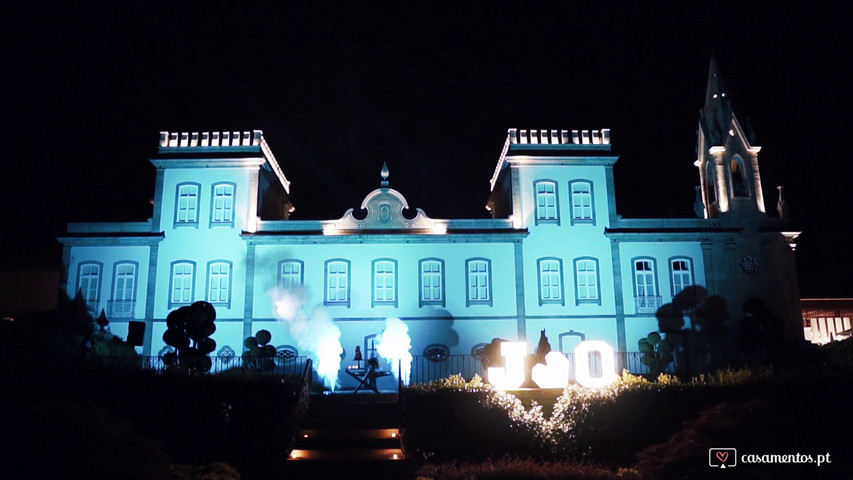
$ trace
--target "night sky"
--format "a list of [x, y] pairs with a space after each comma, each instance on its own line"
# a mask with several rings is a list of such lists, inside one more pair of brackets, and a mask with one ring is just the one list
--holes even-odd
[[850, 239], [852, 161], [842, 149], [852, 105], [846, 64], [852, 56], [844, 19], [837, 12], [796, 2], [595, 2], [417, 2], [313, 2], [309, 4], [234, 2], [120, 2], [57, 6], [35, 2], [7, 7], [3, 20], [6, 122], [3, 153], [2, 266], [58, 265], [60, 249], [55, 239], [70, 221], [143, 221], [150, 216], [155, 172], [148, 159], [155, 153], [159, 130], [201, 131], [261, 129], [292, 185], [293, 219], [336, 219], [378, 185], [382, 162], [389, 164], [390, 185], [433, 218], [485, 218], [490, 178], [509, 128], [588, 129], [611, 128], [614, 150], [622, 156], [615, 167], [617, 208], [624, 217], [691, 216], [698, 171], [694, 166], [698, 113], [703, 101], [711, 52], [716, 53], [736, 114], [744, 125], [748, 116], [762, 148], [759, 158], [768, 212], [775, 212], [776, 186], [782, 184], [797, 228], [803, 230], [797, 251], [803, 297], [852, 297]]

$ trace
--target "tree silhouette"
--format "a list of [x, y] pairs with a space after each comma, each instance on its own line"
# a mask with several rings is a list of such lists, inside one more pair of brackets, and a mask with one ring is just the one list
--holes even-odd
[[175, 348], [175, 352], [170, 352], [163, 356], [164, 363], [170, 367], [177, 367], [185, 369], [191, 373], [203, 373], [209, 371], [212, 365], [211, 359], [207, 355], [216, 349], [216, 343], [210, 336], [217, 330], [214, 323], [216, 316], [215, 309], [212, 304], [204, 301], [198, 301], [189, 306], [183, 306], [169, 313], [166, 319], [167, 329], [162, 336], [166, 344]]
[[721, 344], [726, 338], [725, 322], [728, 317], [726, 299], [717, 295], [709, 295], [703, 287], [694, 285], [684, 289], [674, 297], [672, 303], [662, 305], [656, 313], [660, 330], [676, 349], [676, 360], [680, 357], [682, 368], [687, 373], [692, 373], [691, 358], [695, 354], [701, 353], [709, 355], [709, 361], [712, 365], [717, 362], [715, 347]]

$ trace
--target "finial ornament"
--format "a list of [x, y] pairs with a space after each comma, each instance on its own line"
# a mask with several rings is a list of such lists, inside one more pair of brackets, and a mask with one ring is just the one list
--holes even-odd
[[780, 218], [788, 218], [789, 214], [788, 209], [788, 204], [784, 199], [782, 194], [783, 186], [777, 186], [778, 193], [777, 208], [777, 212]]
[[383, 187], [387, 187], [389, 184], [388, 180], [387, 180], [389, 176], [389, 170], [386, 162], [383, 162], [383, 165], [380, 173], [382, 178], [381, 185]]

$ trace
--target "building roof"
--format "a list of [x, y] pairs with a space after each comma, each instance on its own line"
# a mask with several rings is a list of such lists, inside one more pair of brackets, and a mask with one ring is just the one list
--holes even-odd
[[161, 131], [158, 149], [158, 156], [151, 161], [156, 165], [163, 160], [190, 160], [211, 159], [209, 153], [216, 153], [216, 161], [225, 161], [255, 156], [259, 154], [265, 159], [262, 167], [272, 172], [278, 179], [285, 191], [289, 194], [290, 181], [285, 176], [265, 139], [261, 130], [216, 132], [175, 132]]

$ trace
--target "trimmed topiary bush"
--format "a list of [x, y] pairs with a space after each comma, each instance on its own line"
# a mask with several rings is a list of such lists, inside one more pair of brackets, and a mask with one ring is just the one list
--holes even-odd
[[274, 346], [269, 344], [271, 340], [271, 334], [268, 330], [262, 329], [257, 332], [254, 336], [247, 337], [244, 341], [244, 345], [247, 349], [242, 355], [245, 367], [256, 370], [271, 370], [275, 368], [275, 360], [276, 350]]

